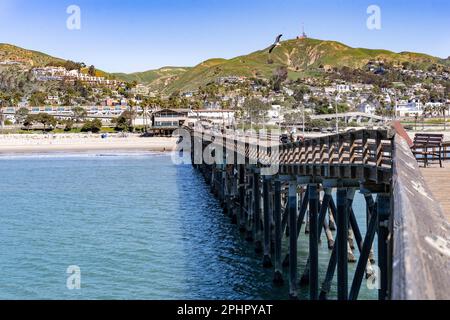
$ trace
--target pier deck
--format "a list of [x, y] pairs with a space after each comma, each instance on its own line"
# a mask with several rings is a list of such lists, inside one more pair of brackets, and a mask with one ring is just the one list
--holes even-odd
[[450, 166], [447, 162], [446, 168], [431, 167], [432, 168], [421, 168], [421, 172], [424, 177], [426, 182], [428, 186], [432, 192], [435, 199], [439, 202], [446, 217], [450, 222]]

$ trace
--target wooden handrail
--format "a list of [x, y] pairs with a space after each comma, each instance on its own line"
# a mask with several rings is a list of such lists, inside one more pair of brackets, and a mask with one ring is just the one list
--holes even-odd
[[392, 298], [398, 300], [421, 300], [450, 299], [450, 291], [448, 287], [450, 280], [450, 224], [446, 219], [438, 202], [433, 197], [420, 171], [418, 164], [411, 151], [407, 140], [397, 134], [394, 141], [393, 175], [393, 249]]

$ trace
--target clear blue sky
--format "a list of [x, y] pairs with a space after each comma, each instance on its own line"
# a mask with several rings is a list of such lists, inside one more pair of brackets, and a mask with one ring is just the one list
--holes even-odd
[[[450, 1], [442, 0], [281, 0], [100, 0], [0, 0], [0, 42], [9, 43], [30, 49], [42, 51], [55, 56], [84, 62], [110, 72], [125, 72], [142, 71], [169, 65], [192, 66], [212, 57], [230, 58], [268, 47], [278, 33], [283, 33], [286, 38], [292, 38], [301, 32], [301, 24], [305, 23], [307, 33], [314, 38], [340, 41], [355, 47], [381, 48], [396, 51], [418, 51], [442, 57], [450, 56]], [[366, 28], [367, 9], [372, 3], [380, 6], [382, 14], [382, 30], [372, 32]], [[78, 31], [70, 31], [66, 28], [67, 6], [77, 4], [81, 9], [82, 28]]]

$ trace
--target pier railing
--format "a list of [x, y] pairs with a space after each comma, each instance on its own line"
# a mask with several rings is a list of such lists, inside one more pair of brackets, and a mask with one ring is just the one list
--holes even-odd
[[[379, 299], [423, 299], [450, 298], [450, 290], [444, 286], [450, 282], [450, 227], [425, 184], [408, 144], [405, 134], [398, 126], [375, 130], [363, 130], [311, 139], [288, 144], [275, 144], [239, 135], [191, 131], [191, 136], [201, 148], [200, 152], [222, 157], [220, 164], [194, 163], [195, 167], [200, 170], [223, 205], [226, 212], [239, 227], [248, 241], [255, 243], [255, 252], [263, 254], [263, 267], [274, 267], [274, 283], [281, 284], [287, 271], [289, 280], [289, 293], [292, 298], [298, 297], [298, 285], [308, 285], [311, 299], [326, 298], [330, 296], [334, 276], [337, 271], [337, 299], [357, 299], [365, 277], [376, 284]], [[299, 283], [298, 274], [297, 244], [302, 226], [309, 235], [309, 258], [304, 262], [304, 270]], [[332, 252], [324, 279], [319, 279], [318, 253], [321, 234], [326, 236], [329, 248]], [[358, 189], [364, 195], [366, 210], [362, 213], [353, 208], [355, 193]], [[366, 216], [366, 234], [362, 234], [356, 218], [357, 214]], [[273, 164], [278, 165], [278, 170], [271, 175], [262, 174], [262, 169]], [[282, 245], [285, 238], [289, 248], [283, 261]], [[354, 275], [349, 277], [348, 263], [356, 264]], [[379, 244], [376, 254], [373, 249], [375, 239]], [[198, 151], [192, 149], [193, 160]]]
[[392, 223], [393, 247], [391, 264], [393, 269], [392, 280], [392, 298], [402, 300], [419, 300], [450, 299], [450, 224], [446, 219], [438, 202], [433, 198], [432, 194], [420, 172], [419, 165], [411, 152], [407, 141], [400, 134], [394, 137], [395, 147], [393, 162], [393, 219]]

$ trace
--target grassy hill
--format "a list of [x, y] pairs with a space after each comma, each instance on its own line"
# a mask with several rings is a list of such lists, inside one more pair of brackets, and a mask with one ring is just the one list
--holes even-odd
[[[268, 54], [268, 48], [246, 55], [227, 60], [218, 58], [205, 61], [194, 67], [166, 67], [155, 70], [130, 74], [120, 73], [111, 74], [97, 69], [97, 75], [129, 82], [145, 83], [151, 90], [166, 93], [194, 90], [221, 77], [228, 76], [240, 76], [264, 78], [270, 78], [275, 70], [279, 67], [284, 66], [288, 68], [290, 79], [296, 79], [300, 77], [318, 75], [322, 68], [337, 68], [345, 66], [352, 68], [363, 68], [370, 60], [382, 60], [389, 63], [398, 64], [408, 61], [420, 68], [425, 69], [434, 64], [446, 66], [450, 66], [450, 58], [442, 59], [419, 53], [405, 52], [397, 53], [386, 50], [379, 50], [359, 48], [353, 48], [335, 41], [325, 41], [313, 39], [296, 39], [282, 42], [280, 46], [276, 48], [272, 54]], [[54, 63], [59, 65], [65, 61], [39, 52], [24, 49], [6, 44], [0, 44], [0, 61], [9, 60], [19, 60], [32, 66], [40, 66]]]
[[164, 67], [159, 69], [142, 72], [128, 74], [122, 73], [115, 73], [111, 75], [122, 81], [131, 82], [135, 81], [138, 83], [142, 83], [147, 85], [151, 91], [162, 91], [172, 83], [177, 80], [192, 68], [186, 67]]
[[25, 49], [11, 45], [7, 44], [0, 44], [0, 61], [4, 61], [8, 60], [19, 61], [31, 66], [37, 67], [38, 66], [44, 66], [50, 63], [62, 63], [65, 61], [62, 59], [56, 58], [46, 54], [39, 52]]
[[423, 69], [427, 68], [433, 64], [449, 65], [450, 60], [437, 58], [424, 54], [407, 52], [397, 53], [386, 50], [379, 50], [359, 48], [353, 48], [338, 42], [312, 39], [296, 39], [282, 42], [281, 46], [276, 48], [272, 54], [268, 54], [268, 48], [243, 56], [228, 60], [222, 59], [209, 60], [189, 70], [165, 89], [169, 92], [177, 90], [185, 91], [195, 89], [223, 76], [240, 76], [269, 78], [278, 67], [283, 66], [288, 67], [290, 79], [313, 74], [321, 67], [328, 68], [340, 67], [363, 68], [369, 61], [380, 60], [395, 64], [399, 64], [406, 61], [413, 63]]

